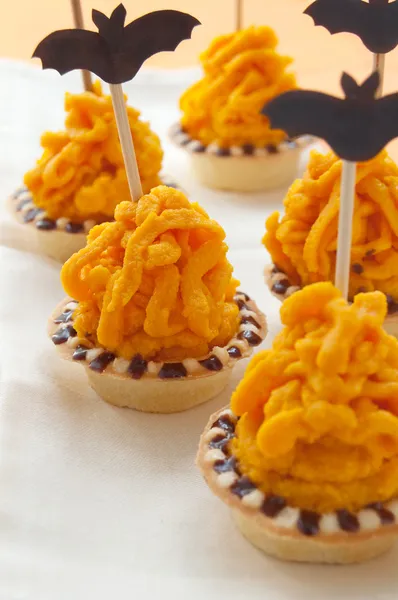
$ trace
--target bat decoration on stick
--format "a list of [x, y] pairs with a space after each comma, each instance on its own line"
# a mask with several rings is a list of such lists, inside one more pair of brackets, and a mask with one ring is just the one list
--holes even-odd
[[398, 44], [398, 0], [391, 2], [387, 0], [370, 0], [366, 2], [362, 0], [315, 0], [304, 12], [313, 18], [315, 25], [323, 26], [332, 34], [343, 32], [351, 33], [357, 35], [365, 46], [374, 54], [373, 69], [380, 72], [380, 81], [378, 95], [382, 95], [385, 55], [394, 49]]
[[388, 142], [398, 136], [398, 92], [378, 99], [376, 95], [379, 84], [379, 74], [376, 70], [361, 86], [349, 75], [344, 72], [341, 78], [341, 85], [345, 95], [344, 99], [316, 91], [296, 90], [284, 93], [270, 101], [261, 112], [270, 119], [273, 128], [285, 130], [292, 138], [305, 134], [310, 134], [326, 140], [338, 156], [348, 161], [366, 161], [378, 154]]
[[291, 138], [308, 133], [326, 140], [338, 156], [343, 159], [343, 167], [341, 184], [335, 283], [346, 298], [348, 293], [352, 231], [352, 222], [355, 196], [356, 162], [369, 160], [379, 153], [389, 141], [398, 136], [398, 92], [379, 99], [376, 97], [379, 84], [379, 74], [376, 70], [362, 85], [358, 85], [352, 77], [344, 72], [341, 78], [341, 85], [345, 95], [343, 99], [318, 92], [301, 90], [289, 91], [275, 98], [262, 108], [262, 114], [269, 118], [273, 128], [285, 130]]
[[182, 41], [191, 37], [194, 27], [201, 24], [197, 19], [188, 14], [173, 10], [161, 10], [146, 14], [125, 26], [126, 10], [121, 3], [112, 13], [110, 18], [96, 10], [92, 10], [92, 19], [99, 32], [88, 31], [83, 29], [71, 29], [55, 31], [42, 40], [34, 51], [33, 56], [41, 59], [43, 69], [54, 69], [62, 75], [77, 69], [91, 71], [110, 85], [113, 103], [132, 200], [138, 200], [142, 195], [142, 191], [121, 83], [132, 80], [147, 59], [158, 52], [175, 50]]
[[303, 12], [313, 18], [315, 25], [324, 27], [332, 34], [343, 32], [351, 33], [357, 35], [368, 49], [375, 54], [386, 54], [393, 50], [398, 44], [398, 0], [391, 2], [387, 0], [370, 0], [366, 2], [362, 0], [316, 0]]
[[[74, 23], [76, 29], [84, 29], [84, 25], [82, 9], [80, 0], [71, 0], [71, 5]], [[91, 73], [86, 70], [82, 70], [82, 75], [83, 83], [85, 91], [92, 91], [92, 82]]]

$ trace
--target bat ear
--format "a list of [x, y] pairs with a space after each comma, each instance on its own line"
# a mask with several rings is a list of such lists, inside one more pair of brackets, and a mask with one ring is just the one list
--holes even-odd
[[92, 20], [98, 29], [100, 31], [105, 28], [106, 28], [109, 21], [108, 17], [99, 11], [93, 8], [92, 13]]
[[354, 78], [345, 72], [343, 72], [341, 79], [341, 86], [343, 90], [346, 97], [347, 98], [351, 98], [356, 97], [358, 93], [359, 87]]
[[380, 82], [380, 73], [376, 70], [369, 76], [361, 86], [361, 96], [365, 98], [374, 98], [378, 89]]
[[126, 15], [126, 10], [123, 4], [121, 2], [114, 10], [111, 15], [110, 20], [115, 26], [116, 27], [120, 28], [124, 28]]

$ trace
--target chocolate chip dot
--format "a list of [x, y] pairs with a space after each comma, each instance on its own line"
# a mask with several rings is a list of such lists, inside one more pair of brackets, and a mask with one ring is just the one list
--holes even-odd
[[232, 418], [227, 414], [221, 416], [212, 424], [211, 428], [220, 428], [232, 433], [235, 432], [236, 424]]
[[389, 510], [380, 502], [370, 504], [366, 507], [375, 511], [378, 515], [380, 519], [382, 525], [389, 525], [395, 523], [395, 517], [393, 513]]
[[358, 519], [354, 514], [344, 509], [336, 511], [337, 518], [341, 529], [347, 532], [354, 533], [358, 531], [360, 527]]
[[238, 347], [234, 346], [231, 347], [226, 350], [231, 358], [239, 358], [242, 356], [242, 352], [241, 351]]
[[196, 153], [204, 153], [206, 150], [206, 146], [202, 145], [204, 144], [198, 143], [200, 144], [196, 144], [192, 149], [193, 152]]
[[36, 222], [36, 228], [40, 230], [44, 230], [48, 231], [56, 229], [56, 222], [52, 219], [46, 217], [37, 221]]
[[225, 460], [218, 460], [214, 463], [213, 468], [217, 473], [221, 473], [233, 471], [237, 473], [238, 474], [240, 474], [236, 457], [232, 456]]
[[235, 301], [239, 309], [240, 310], [245, 309], [249, 310], [249, 308], [246, 303], [242, 299], [238, 298], [235, 298]]
[[267, 517], [274, 518], [284, 509], [286, 505], [286, 501], [282, 496], [272, 495], [267, 497], [264, 501], [262, 505], [261, 510]]
[[223, 367], [223, 365], [219, 358], [213, 355], [205, 359], [197, 362], [205, 368], [210, 371], [221, 371]]
[[262, 338], [256, 333], [250, 330], [245, 330], [247, 331], [242, 331], [236, 336], [240, 339], [245, 339], [251, 347], [252, 346], [257, 346], [262, 343]]
[[133, 379], [140, 379], [144, 375], [147, 370], [147, 362], [140, 354], [136, 354], [132, 359], [129, 365], [128, 369], [128, 373], [130, 373]]
[[222, 157], [226, 157], [230, 156], [230, 148], [226, 147], [218, 147], [215, 153], [218, 156]]
[[51, 338], [53, 342], [55, 345], [59, 345], [65, 343], [71, 337], [75, 337], [77, 334], [76, 330], [74, 329], [72, 325], [68, 325], [68, 326], [58, 330]]
[[278, 153], [278, 149], [275, 145], [271, 144], [267, 144], [269, 145], [266, 145], [266, 149], [269, 154], [276, 154]]
[[271, 272], [272, 274], [276, 274], [282, 272], [284, 272], [275, 264], [274, 264]]
[[97, 372], [102, 373], [106, 368], [115, 358], [115, 354], [107, 351], [101, 354], [90, 362], [89, 368]]
[[37, 208], [30, 208], [23, 216], [23, 221], [27, 223], [30, 222], [32, 222], [35, 218], [36, 216], [43, 212], [41, 209]]
[[78, 361], [83, 360], [87, 359], [86, 358], [88, 347], [87, 347], [83, 345], [78, 345], [74, 351], [74, 352], [72, 356], [73, 359]]
[[364, 270], [363, 266], [362, 265], [358, 263], [354, 263], [352, 266], [352, 271], [357, 274], [362, 274]]
[[65, 226], [65, 231], [68, 233], [74, 234], [75, 233], [80, 233], [84, 231], [84, 225], [80, 223], [68, 222]]
[[74, 311], [72, 310], [65, 310], [64, 312], [54, 319], [54, 323], [57, 324], [61, 323], [65, 323], [69, 322], [72, 318]]
[[159, 372], [159, 377], [163, 379], [174, 378], [179, 378], [186, 377], [187, 373], [186, 369], [182, 363], [164, 363], [162, 367]]
[[235, 482], [231, 485], [230, 490], [233, 494], [241, 498], [247, 495], [253, 491], [257, 489], [257, 488], [249, 478], [245, 476], [242, 476]]
[[369, 249], [365, 254], [366, 257], [372, 257], [376, 252], [376, 250], [374, 249]]
[[243, 144], [242, 147], [243, 153], [248, 156], [250, 156], [254, 154], [255, 149], [254, 145], [250, 144]]
[[240, 320], [241, 324], [247, 324], [249, 323], [253, 325], [259, 329], [261, 329], [261, 325], [251, 316], [245, 316]]
[[245, 301], [250, 301], [250, 299], [251, 299], [249, 295], [241, 291], [238, 291], [237, 294], [244, 297]]
[[223, 451], [225, 451], [228, 443], [233, 435], [233, 434], [226, 432], [226, 434], [225, 435], [221, 434], [216, 435], [209, 443], [209, 447], [212, 448], [219, 449]]
[[283, 280], [276, 282], [272, 287], [272, 291], [275, 293], [284, 295], [289, 286], [290, 288], [290, 283], [288, 279], [281, 279]]
[[312, 536], [316, 535], [319, 531], [319, 527], [320, 515], [313, 511], [305, 510], [301, 510], [297, 524], [299, 531], [304, 535], [308, 536]]

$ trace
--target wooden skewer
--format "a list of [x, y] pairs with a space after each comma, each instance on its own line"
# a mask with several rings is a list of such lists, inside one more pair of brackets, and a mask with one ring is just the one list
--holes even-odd
[[343, 161], [340, 195], [340, 203], [338, 227], [337, 253], [336, 260], [335, 286], [342, 292], [344, 298], [348, 299], [351, 259], [352, 230], [356, 183], [356, 162]]
[[373, 71], [378, 71], [380, 76], [380, 83], [377, 92], [377, 97], [381, 97], [383, 93], [384, 74], [385, 66], [385, 54], [374, 54], [373, 57], [374, 57], [373, 62]]
[[[71, 0], [71, 4], [73, 16], [74, 24], [75, 28], [80, 29], [84, 29], [83, 15], [80, 0]], [[92, 91], [92, 80], [91, 73], [85, 70], [81, 70], [84, 88], [87, 91]]]
[[139, 172], [131, 133], [126, 105], [121, 84], [110, 84], [110, 88], [117, 126], [129, 187], [132, 200], [136, 202], [141, 198], [143, 194]]
[[243, 27], [243, 0], [235, 0], [236, 20], [236, 31], [239, 32]]

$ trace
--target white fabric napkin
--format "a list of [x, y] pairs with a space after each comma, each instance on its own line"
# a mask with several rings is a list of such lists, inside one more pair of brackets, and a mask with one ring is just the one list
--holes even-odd
[[[234, 528], [227, 508], [211, 494], [194, 465], [198, 438], [210, 414], [228, 402], [233, 388], [243, 373], [244, 365], [237, 366], [231, 387], [216, 400], [188, 412], [168, 416], [144, 414], [108, 406], [88, 387], [82, 367], [61, 361], [46, 334], [47, 317], [64, 295], [59, 280], [59, 264], [30, 252], [25, 230], [7, 215], [2, 203], [0, 221], [0, 600], [183, 600], [243, 599], [290, 600], [310, 599], [391, 600], [397, 598], [396, 551], [366, 565], [336, 568], [285, 564], [266, 557], [250, 546]], [[239, 197], [203, 189], [190, 178], [186, 154], [168, 144], [165, 131], [177, 117], [177, 98], [196, 72], [142, 72], [135, 83], [126, 86], [132, 105], [139, 107], [162, 137], [166, 154], [165, 170], [225, 228], [231, 250], [229, 255], [244, 290], [252, 296], [267, 315], [270, 332], [264, 347], [268, 346], [279, 326], [278, 303], [266, 290], [261, 273], [268, 258], [260, 243], [266, 216], [278, 206], [284, 192]], [[79, 74], [62, 77], [24, 65], [2, 61], [0, 65], [0, 186], [3, 199], [20, 184], [23, 173], [39, 155], [39, 135], [44, 129], [62, 127], [64, 90], [80, 90]]]

